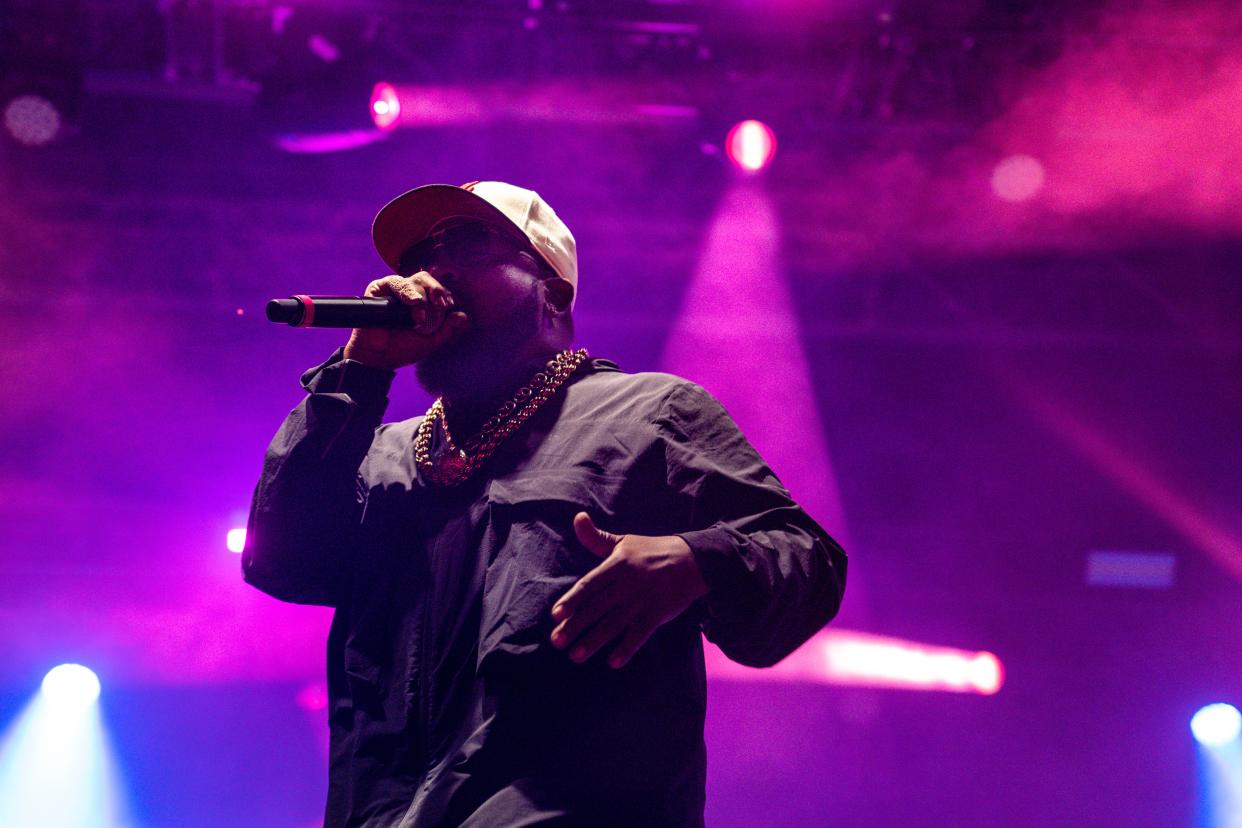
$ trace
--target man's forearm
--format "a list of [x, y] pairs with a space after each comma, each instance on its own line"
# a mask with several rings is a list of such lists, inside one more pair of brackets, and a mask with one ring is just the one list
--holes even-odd
[[356, 532], [367, 490], [358, 473], [386, 405], [387, 383], [382, 375], [352, 363], [342, 362], [339, 351], [331, 360], [304, 375], [304, 386], [311, 392], [287, 418], [267, 449], [262, 475], [252, 501], [242, 564], [246, 581], [284, 601], [333, 605], [343, 582], [342, 559]]

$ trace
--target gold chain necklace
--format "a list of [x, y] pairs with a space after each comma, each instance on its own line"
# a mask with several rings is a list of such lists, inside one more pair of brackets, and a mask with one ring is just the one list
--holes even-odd
[[[478, 434], [466, 441], [464, 450], [454, 443], [447, 425], [443, 398], [437, 398], [418, 427], [414, 442], [415, 463], [429, 481], [442, 486], [456, 486], [466, 481], [494, 452], [500, 444], [541, 407], [588, 357], [586, 349], [571, 350], [565, 349], [549, 361], [544, 370], [538, 373], [482, 425]], [[431, 434], [437, 424], [441, 427], [448, 451], [432, 460], [429, 453]]]

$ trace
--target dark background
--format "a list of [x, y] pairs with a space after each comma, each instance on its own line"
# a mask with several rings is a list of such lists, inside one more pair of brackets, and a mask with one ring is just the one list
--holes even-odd
[[[997, 696], [717, 679], [710, 684], [708, 821], [715, 825], [1189, 825], [1204, 817], [1189, 716], [1205, 702], [1240, 700], [1242, 279], [1239, 14], [1227, 3], [747, 2], [293, 2], [133, 2], [3, 3], [3, 92], [34, 87], [64, 104], [67, 132], [51, 146], [26, 147], [0, 134], [0, 384], [0, 526], [0, 721], [10, 722], [53, 664], [81, 660], [102, 676], [104, 716], [138, 821], [150, 825], [314, 825], [325, 793], [323, 714], [296, 701], [320, 680], [327, 611], [283, 606], [243, 585], [223, 534], [242, 522], [267, 440], [301, 394], [296, 378], [344, 340], [339, 332], [281, 330], [262, 319], [265, 300], [294, 293], [356, 293], [385, 270], [368, 243], [371, 217], [386, 200], [419, 183], [501, 179], [539, 190], [575, 232], [581, 256], [580, 343], [628, 369], [685, 371], [727, 400], [789, 355], [735, 338], [737, 364], [699, 376], [665, 356], [697, 272], [743, 298], [781, 284], [793, 319], [771, 319], [763, 301], [739, 326], [794, 323], [830, 468], [794, 470], [798, 455], [768, 456], [783, 478], [830, 473], [840, 494], [827, 528], [848, 538], [852, 582], [841, 628], [998, 654], [1007, 679]], [[280, 137], [365, 128], [369, 86], [379, 79], [431, 88], [505, 91], [518, 114], [495, 122], [413, 126], [351, 151], [310, 155], [280, 149]], [[740, 190], [764, 199], [774, 215], [780, 256], [704, 261], [721, 203]], [[588, 122], [520, 115], [550, 83], [584, 109], [612, 96], [691, 109], [693, 117]], [[1088, 586], [1083, 573], [1093, 549], [1173, 554], [1176, 578], [1161, 590]], [[779, 139], [772, 167], [744, 180], [722, 155], [727, 128], [745, 116], [766, 120]], [[990, 183], [998, 162], [1017, 153], [1038, 159], [1046, 178], [1029, 201], [999, 199]], [[419, 415], [430, 401], [407, 375], [395, 385], [389, 419]], [[325, 62], [306, 47], [313, 34], [332, 41], [340, 56]], [[741, 423], [761, 443], [762, 422]]]

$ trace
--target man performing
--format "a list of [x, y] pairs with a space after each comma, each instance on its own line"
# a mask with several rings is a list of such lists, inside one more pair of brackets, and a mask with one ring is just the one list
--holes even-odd
[[[796, 504], [716, 400], [696, 384], [662, 373], [623, 374], [616, 364], [571, 348], [578, 273], [575, 242], [567, 227], [535, 192], [493, 181], [463, 186], [430, 185], [407, 192], [380, 210], [372, 230], [378, 252], [395, 274], [370, 283], [366, 296], [396, 297], [410, 308], [416, 328], [355, 329], [345, 346], [301, 378], [308, 395], [288, 417], [269, 447], [252, 504], [242, 565], [246, 582], [281, 600], [335, 607], [327, 660], [331, 751], [325, 826], [703, 825], [705, 789], [705, 677], [701, 632], [738, 663], [771, 666], [798, 647], [837, 614], [847, 572], [844, 551]], [[438, 398], [424, 417], [381, 425], [395, 371], [411, 364], [421, 385]]]

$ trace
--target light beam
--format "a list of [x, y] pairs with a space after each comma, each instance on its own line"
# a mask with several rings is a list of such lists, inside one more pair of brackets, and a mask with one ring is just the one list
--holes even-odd
[[0, 826], [19, 828], [125, 828], [132, 824], [127, 803], [101, 718], [98, 702], [99, 683], [93, 672], [80, 665], [61, 665], [48, 673], [42, 689], [10, 725], [0, 745]]
[[1004, 668], [999, 658], [991, 652], [966, 650], [844, 630], [823, 630], [792, 654], [775, 666], [761, 669], [749, 668], [730, 661], [715, 647], [707, 647], [705, 654], [710, 677], [745, 681], [794, 681], [829, 684], [990, 695], [998, 693], [1004, 683]]

